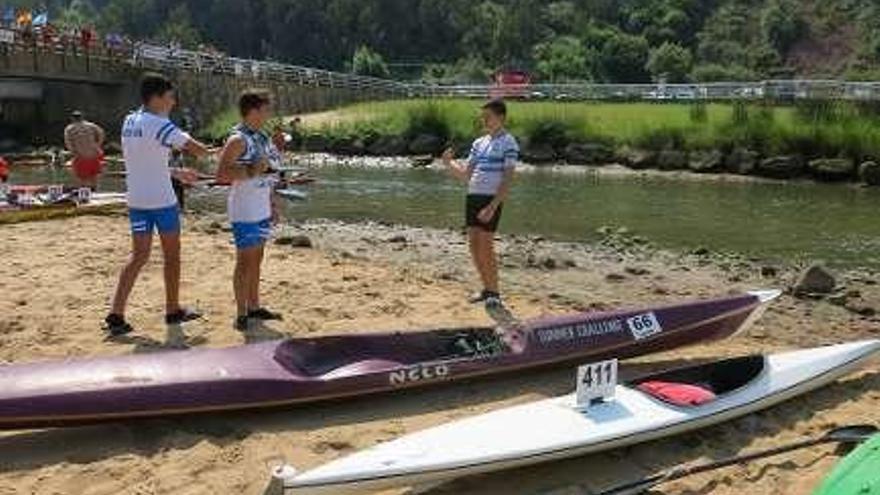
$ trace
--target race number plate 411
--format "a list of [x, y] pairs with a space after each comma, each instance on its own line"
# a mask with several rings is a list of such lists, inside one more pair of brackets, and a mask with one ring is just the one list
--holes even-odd
[[626, 319], [627, 326], [636, 340], [641, 340], [659, 333], [662, 332], [662, 328], [656, 316], [653, 312], [636, 315], [630, 318]]
[[618, 361], [615, 359], [584, 365], [578, 368], [576, 394], [576, 406], [579, 408], [585, 408], [608, 400], [613, 399], [617, 380], [617, 375]]

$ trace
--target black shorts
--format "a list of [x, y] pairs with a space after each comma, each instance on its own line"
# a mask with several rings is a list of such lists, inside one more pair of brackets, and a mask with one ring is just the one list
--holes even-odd
[[468, 194], [466, 200], [466, 226], [471, 227], [477, 227], [489, 232], [496, 232], [501, 216], [503, 205], [499, 205], [495, 211], [494, 215], [488, 223], [484, 223], [479, 220], [478, 215], [481, 210], [491, 203], [494, 198], [492, 195], [484, 195]]

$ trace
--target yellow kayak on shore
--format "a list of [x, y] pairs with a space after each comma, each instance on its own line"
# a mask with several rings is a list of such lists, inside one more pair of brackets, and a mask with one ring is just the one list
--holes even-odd
[[0, 225], [34, 221], [46, 220], [91, 214], [105, 214], [123, 210], [126, 204], [126, 195], [122, 193], [93, 193], [87, 203], [63, 202], [65, 203], [23, 206], [0, 203]]

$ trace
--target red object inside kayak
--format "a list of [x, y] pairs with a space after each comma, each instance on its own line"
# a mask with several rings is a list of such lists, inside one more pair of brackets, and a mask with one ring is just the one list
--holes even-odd
[[637, 388], [641, 391], [651, 396], [668, 403], [679, 406], [696, 406], [705, 404], [711, 402], [716, 399], [716, 394], [710, 390], [693, 384], [667, 382], [659, 381], [648, 381], [639, 384]]

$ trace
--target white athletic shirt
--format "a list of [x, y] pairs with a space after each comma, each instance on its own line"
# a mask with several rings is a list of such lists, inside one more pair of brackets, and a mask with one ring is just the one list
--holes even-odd
[[142, 107], [126, 116], [122, 129], [122, 148], [126, 171], [127, 200], [129, 208], [138, 209], [159, 209], [173, 206], [178, 203], [172, 187], [169, 164], [172, 148], [180, 149], [191, 139], [189, 135], [181, 130], [165, 116], [151, 113]]
[[496, 195], [503, 179], [504, 172], [515, 167], [519, 154], [519, 147], [514, 137], [505, 130], [497, 135], [486, 135], [474, 141], [468, 158], [468, 162], [472, 170], [469, 182], [468, 194], [485, 195]]
[[[234, 181], [231, 186], [228, 201], [228, 214], [231, 223], [251, 223], [263, 221], [271, 217], [271, 192], [277, 180], [276, 176], [263, 174], [255, 177]], [[242, 166], [258, 163], [264, 157], [268, 158], [270, 167], [277, 168], [280, 164], [280, 155], [271, 142], [270, 138], [263, 133], [240, 124], [232, 129], [232, 135], [240, 136], [245, 144], [245, 149], [241, 156], [237, 159], [237, 163]]]

